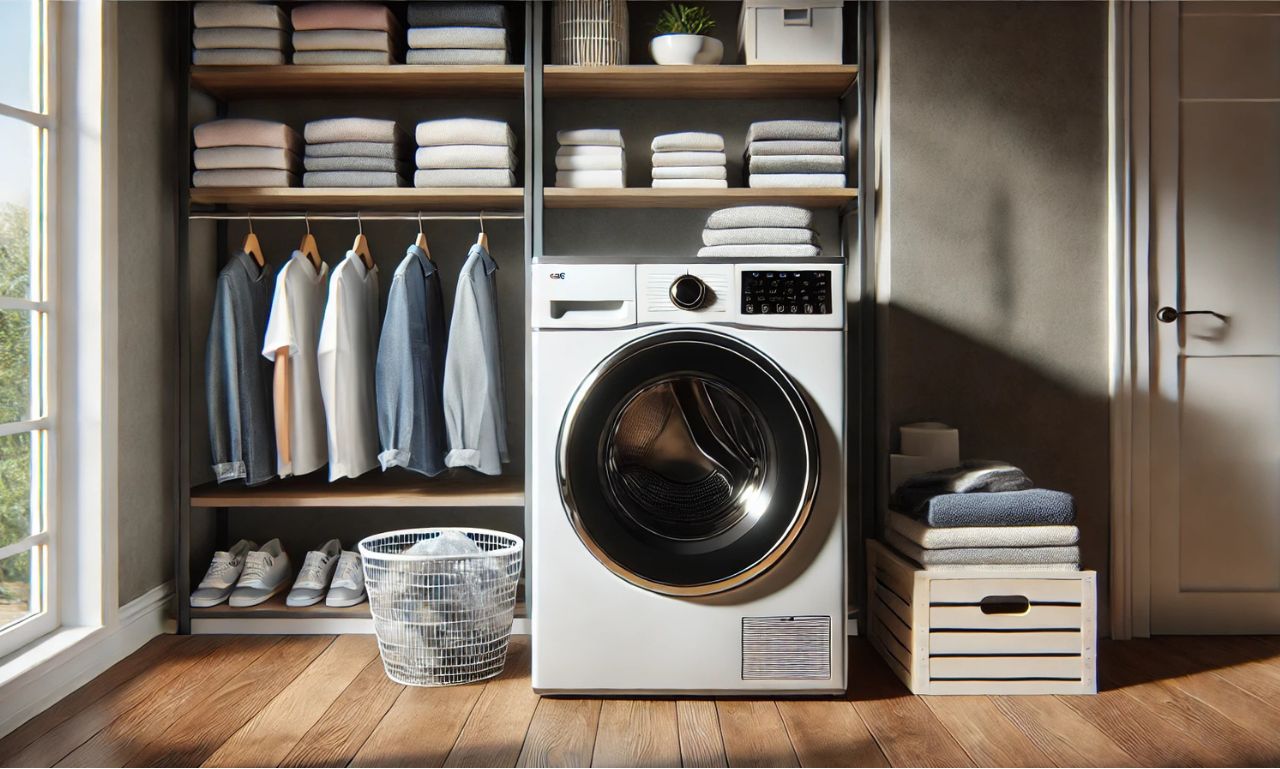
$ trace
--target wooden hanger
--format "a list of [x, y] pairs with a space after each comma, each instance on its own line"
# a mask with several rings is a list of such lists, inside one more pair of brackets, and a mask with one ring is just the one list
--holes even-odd
[[311, 231], [309, 220], [309, 216], [304, 216], [304, 220], [306, 224], [306, 233], [302, 239], [298, 249], [304, 256], [307, 256], [318, 273], [322, 265], [322, 261], [318, 251], [318, 244]]
[[479, 245], [487, 251], [489, 250], [489, 241], [486, 233], [484, 227], [483, 211], [481, 211], [479, 215], [480, 232], [477, 241], [477, 245]]
[[431, 260], [431, 256], [426, 236], [424, 232], [421, 212], [418, 212], [418, 217], [419, 230], [414, 244], [423, 251], [428, 259]]
[[253, 257], [260, 269], [265, 267], [265, 259], [261, 245], [256, 235], [253, 230], [252, 218], [247, 216], [249, 231], [242, 246], [242, 251]]
[[357, 219], [359, 230], [351, 248], [362, 260], [367, 270], [371, 270], [374, 266], [374, 262], [371, 255], [368, 241], [363, 232], [362, 223], [359, 212], [357, 212]]

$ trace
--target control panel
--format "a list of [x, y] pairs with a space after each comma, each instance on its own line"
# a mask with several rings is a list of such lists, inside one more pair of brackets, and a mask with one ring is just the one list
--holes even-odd
[[741, 274], [741, 312], [743, 316], [764, 315], [828, 315], [832, 313], [831, 287], [832, 275], [831, 270], [744, 270]]

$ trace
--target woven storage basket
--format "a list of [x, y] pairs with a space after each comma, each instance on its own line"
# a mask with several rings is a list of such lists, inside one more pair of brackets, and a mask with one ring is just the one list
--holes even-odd
[[593, 66], [621, 65], [628, 63], [628, 16], [626, 0], [555, 0], [553, 18], [553, 64]]

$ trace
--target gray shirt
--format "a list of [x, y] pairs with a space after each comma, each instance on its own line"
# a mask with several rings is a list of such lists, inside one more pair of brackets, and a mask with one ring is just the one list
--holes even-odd
[[390, 287], [377, 355], [376, 382], [378, 427], [382, 450], [379, 457], [383, 470], [399, 465], [430, 477], [444, 471], [447, 446], [443, 399], [443, 384], [447, 341], [441, 280], [436, 266], [417, 245], [411, 245], [395, 273]]
[[271, 364], [261, 354], [274, 281], [272, 269], [269, 264], [260, 269], [251, 255], [239, 252], [219, 274], [206, 353], [206, 388], [213, 469], [218, 483], [243, 478], [249, 486], [271, 480], [276, 473], [271, 383]]
[[505, 418], [505, 402], [494, 274], [497, 264], [488, 252], [478, 244], [472, 246], [459, 276], [450, 328], [444, 376], [444, 409], [449, 445], [446, 463], [449, 467], [468, 467], [489, 475], [501, 474], [501, 463], [508, 461]]

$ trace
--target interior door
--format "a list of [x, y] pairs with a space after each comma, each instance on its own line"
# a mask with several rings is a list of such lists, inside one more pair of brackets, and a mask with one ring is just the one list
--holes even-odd
[[1280, 3], [1193, 3], [1151, 5], [1151, 53], [1153, 238], [1152, 327], [1153, 377], [1157, 395], [1152, 420], [1151, 629], [1153, 633], [1280, 633]]

